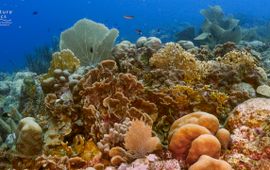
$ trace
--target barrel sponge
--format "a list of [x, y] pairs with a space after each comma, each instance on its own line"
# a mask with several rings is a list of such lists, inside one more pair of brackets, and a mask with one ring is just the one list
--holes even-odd
[[206, 155], [202, 155], [196, 163], [191, 166], [190, 166], [188, 170], [233, 170], [231, 166], [226, 162], [222, 160], [218, 160]]
[[210, 156], [214, 158], [219, 158], [221, 150], [221, 145], [219, 141], [215, 136], [207, 134], [203, 134], [192, 141], [191, 147], [189, 150], [188, 157], [187, 155], [186, 162], [191, 165], [196, 162], [202, 155], [206, 155]]
[[173, 154], [175, 158], [185, 160], [187, 156], [193, 140], [200, 136], [200, 135], [207, 134], [211, 135], [211, 132], [206, 128], [202, 126], [195, 124], [188, 124], [181, 126], [182, 127], [176, 129], [172, 135], [169, 145], [169, 149]]
[[176, 129], [186, 124], [197, 124], [202, 126], [206, 128], [213, 134], [215, 134], [217, 131], [219, 127], [219, 120], [213, 115], [205, 112], [197, 111], [199, 112], [194, 112], [184, 116], [180, 118], [175, 121], [174, 122], [170, 129], [169, 135], [169, 139]]
[[32, 117], [27, 117], [20, 120], [18, 127], [16, 131], [16, 150], [20, 153], [30, 156], [36, 155], [40, 153], [42, 149], [43, 140], [42, 137], [42, 130], [40, 126], [36, 123], [34, 118]]
[[60, 42], [60, 48], [61, 50], [65, 49], [69, 49], [74, 52], [74, 53], [80, 60], [82, 65], [86, 66], [89, 65], [94, 65], [98, 63], [103, 59], [110, 57], [112, 48], [117, 37], [119, 33], [117, 29], [113, 29], [109, 30], [105, 25], [97, 23], [91, 20], [87, 19], [81, 19], [75, 23], [72, 27], [66, 30], [61, 33]]

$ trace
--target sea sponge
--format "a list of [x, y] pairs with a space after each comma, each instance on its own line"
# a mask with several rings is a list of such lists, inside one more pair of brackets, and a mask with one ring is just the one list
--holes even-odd
[[113, 29], [109, 30], [105, 25], [97, 23], [91, 20], [85, 18], [76, 22], [73, 27], [66, 30], [61, 33], [60, 44], [60, 48], [61, 50], [65, 49], [69, 49], [73, 51], [76, 56], [80, 59], [82, 65], [86, 66], [89, 65], [95, 65], [103, 59], [110, 57], [112, 48], [115, 41], [119, 33], [117, 29]]
[[207, 155], [212, 157], [213, 158], [219, 158], [221, 150], [221, 145], [219, 141], [215, 136], [207, 134], [202, 134], [204, 135], [201, 135], [194, 140], [193, 140], [186, 159], [186, 162], [191, 165], [197, 161], [201, 155]]
[[204, 170], [208, 169], [215, 170], [233, 170], [231, 166], [226, 162], [222, 160], [218, 160], [206, 155], [202, 155], [196, 163], [191, 166], [190, 166], [188, 170]]
[[185, 160], [187, 156], [193, 140], [194, 140], [201, 135], [206, 134], [212, 135], [211, 134], [211, 132], [206, 128], [202, 126], [195, 124], [186, 124], [175, 130], [175, 131], [172, 135], [169, 145], [169, 149], [174, 155], [177, 159], [180, 159]]
[[137, 158], [145, 156], [148, 153], [150, 153], [156, 150], [161, 149], [161, 144], [159, 138], [155, 137], [152, 137], [152, 130], [151, 126], [147, 125], [142, 121], [138, 120], [134, 120], [136, 121], [131, 122], [131, 126], [129, 128], [128, 132], [127, 132], [124, 140], [125, 142], [125, 148], [134, 154]]
[[215, 116], [205, 112], [197, 111], [199, 112], [194, 112], [184, 116], [176, 120], [172, 125], [170, 129], [169, 138], [170, 138], [172, 134], [173, 134], [175, 130], [186, 124], [197, 124], [207, 128], [212, 134], [215, 134], [217, 131], [219, 127], [219, 122], [217, 118]]
[[21, 153], [26, 155], [31, 156], [39, 154], [41, 152], [43, 143], [42, 136], [42, 130], [40, 126], [36, 123], [34, 118], [30, 117], [27, 117], [20, 120], [16, 133], [16, 150]]

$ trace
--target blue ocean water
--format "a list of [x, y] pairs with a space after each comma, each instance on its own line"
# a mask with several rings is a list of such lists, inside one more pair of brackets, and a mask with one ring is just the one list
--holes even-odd
[[[134, 42], [139, 36], [135, 30], [141, 30], [144, 36], [150, 36], [153, 31], [158, 30], [169, 35], [173, 33], [182, 26], [193, 25], [199, 28], [204, 18], [199, 11], [212, 5], [220, 5], [226, 14], [231, 14], [241, 16], [246, 18], [246, 22], [267, 21], [270, 17], [270, 0], [176, 0], [1, 0], [0, 5], [0, 16], [10, 20], [10, 24], [6, 26], [0, 26], [0, 56], [1, 60], [0, 65], [0, 71], [12, 71], [25, 68], [25, 55], [32, 52], [35, 47], [50, 43], [53, 37], [59, 37], [61, 32], [72, 25], [78, 20], [82, 18], [88, 18], [98, 22], [103, 23], [110, 28], [115, 27], [121, 32], [118, 41], [126, 39]], [[122, 16], [135, 16], [129, 21]]]

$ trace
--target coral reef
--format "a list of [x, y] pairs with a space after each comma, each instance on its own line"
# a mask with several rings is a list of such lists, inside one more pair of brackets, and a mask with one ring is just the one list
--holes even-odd
[[111, 56], [111, 50], [114, 44], [114, 42], [118, 36], [118, 29], [113, 29], [109, 30], [105, 25], [97, 23], [91, 20], [85, 19], [81, 19], [74, 24], [74, 26], [68, 29], [61, 33], [60, 44], [60, 48], [61, 50], [65, 49], [69, 49], [73, 51], [76, 56], [80, 59], [82, 65], [95, 65], [101, 61], [101, 60], [106, 59]]
[[[0, 74], [0, 163], [0, 169], [114, 169], [124, 170], [129, 169], [216, 169], [269, 169], [270, 140], [269, 135], [269, 114], [270, 99], [257, 97], [269, 97], [269, 81], [265, 66], [262, 62], [266, 61], [260, 53], [268, 47], [258, 42], [236, 44], [229, 42], [218, 45], [213, 49], [206, 46], [197, 47], [189, 41], [172, 42], [164, 44], [156, 37], [140, 37], [134, 45], [128, 41], [123, 41], [112, 47], [118, 33], [115, 29], [109, 30], [103, 25], [84, 19], [79, 21], [71, 28], [62, 33], [60, 45], [62, 50], [53, 54], [48, 72], [42, 75], [26, 72], [19, 72], [13, 75]], [[226, 27], [226, 32], [234, 27], [238, 27], [237, 21], [231, 18], [224, 17], [222, 10], [217, 7], [211, 7], [210, 11], [206, 10], [202, 12], [212, 27], [216, 24]], [[96, 41], [92, 41], [93, 37], [97, 37]], [[80, 47], [86, 47], [81, 52]], [[112, 59], [107, 59], [111, 55]]]

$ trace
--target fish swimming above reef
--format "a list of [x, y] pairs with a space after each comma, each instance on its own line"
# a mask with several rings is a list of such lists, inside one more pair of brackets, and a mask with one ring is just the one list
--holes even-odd
[[143, 34], [142, 30], [138, 29], [135, 30], [135, 31], [138, 35], [142, 35]]
[[38, 15], [38, 11], [34, 11], [33, 10], [32, 15]]
[[130, 20], [135, 18], [135, 16], [130, 15], [126, 15], [122, 17], [125, 19]]

